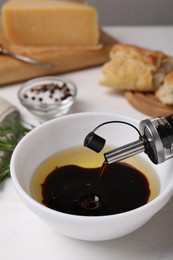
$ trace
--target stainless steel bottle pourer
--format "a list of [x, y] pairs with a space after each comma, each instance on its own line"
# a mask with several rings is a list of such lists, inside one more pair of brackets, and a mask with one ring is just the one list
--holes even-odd
[[139, 140], [136, 141], [104, 153], [105, 163], [110, 164], [122, 160], [140, 153], [145, 152], [154, 164], [159, 164], [173, 157], [173, 114], [172, 114], [165, 117], [164, 116], [152, 118], [141, 121], [139, 125], [139, 130], [128, 122], [120, 121], [109, 121], [102, 124], [98, 126], [91, 132], [87, 135], [84, 141], [84, 146], [85, 146], [97, 152], [100, 152], [106, 143], [105, 139], [95, 134], [95, 131], [100, 127], [106, 124], [113, 123], [121, 123], [129, 125], [134, 128], [139, 134]]

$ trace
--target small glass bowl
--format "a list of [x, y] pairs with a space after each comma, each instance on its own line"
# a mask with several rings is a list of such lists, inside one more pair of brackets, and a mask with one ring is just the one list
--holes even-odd
[[18, 92], [18, 97], [22, 105], [26, 107], [31, 113], [44, 120], [48, 120], [57, 117], [61, 116], [67, 113], [74, 102], [77, 94], [77, 89], [74, 83], [70, 81], [63, 78], [51, 77], [41, 77], [31, 80], [27, 82], [22, 85]]

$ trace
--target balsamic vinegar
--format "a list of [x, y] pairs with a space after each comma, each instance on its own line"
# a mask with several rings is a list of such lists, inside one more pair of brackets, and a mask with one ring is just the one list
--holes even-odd
[[46, 160], [38, 167], [33, 175], [31, 182], [31, 193], [32, 197], [49, 208], [62, 212], [75, 215], [92, 216], [98, 216], [115, 214], [120, 213], [134, 209], [143, 205], [157, 196], [159, 192], [159, 181], [153, 169], [148, 165], [141, 158], [137, 156], [127, 159], [122, 162], [120, 162], [108, 165], [104, 163], [101, 169], [101, 166], [103, 162], [103, 154], [99, 155], [83, 147], [76, 147], [56, 154]]

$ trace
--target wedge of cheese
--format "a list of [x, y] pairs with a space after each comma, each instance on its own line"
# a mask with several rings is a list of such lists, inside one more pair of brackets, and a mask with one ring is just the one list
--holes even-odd
[[30, 45], [45, 45], [68, 46], [94, 46], [98, 44], [99, 37], [98, 22], [98, 15], [96, 9], [86, 4], [80, 4], [71, 2], [52, 0], [14, 0], [6, 3], [2, 6], [2, 17], [4, 33], [8, 41], [15, 44]]

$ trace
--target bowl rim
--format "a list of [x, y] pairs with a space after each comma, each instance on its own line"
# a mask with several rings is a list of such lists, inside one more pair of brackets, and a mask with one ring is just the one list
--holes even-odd
[[153, 215], [157, 212], [163, 207], [164, 200], [167, 196], [167, 202], [173, 193], [173, 176], [170, 180], [168, 184], [164, 190], [155, 198], [151, 201], [142, 206], [126, 212], [116, 214], [100, 216], [85, 216], [69, 214], [54, 210], [49, 208], [38, 202], [34, 199], [23, 189], [18, 180], [15, 173], [15, 160], [16, 156], [27, 139], [34, 134], [36, 134], [42, 128], [49, 127], [57, 121], [68, 120], [68, 118], [76, 117], [83, 116], [81, 117], [94, 115], [103, 116], [110, 116], [119, 117], [122, 119], [129, 120], [134, 122], [139, 123], [139, 120], [129, 117], [118, 114], [103, 112], [80, 112], [78, 113], [66, 115], [62, 117], [56, 118], [46, 122], [38, 126], [21, 139], [21, 140], [17, 145], [13, 153], [11, 158], [10, 165], [11, 178], [14, 185], [19, 194], [23, 199], [36, 208], [38, 208], [40, 211], [50, 215], [56, 216], [61, 218], [65, 218], [70, 220], [73, 219], [73, 221], [87, 221], [92, 219], [93, 222], [102, 221], [109, 219], [122, 218], [126, 218], [135, 214], [139, 214], [144, 213], [155, 205], [157, 207], [154, 211]]

